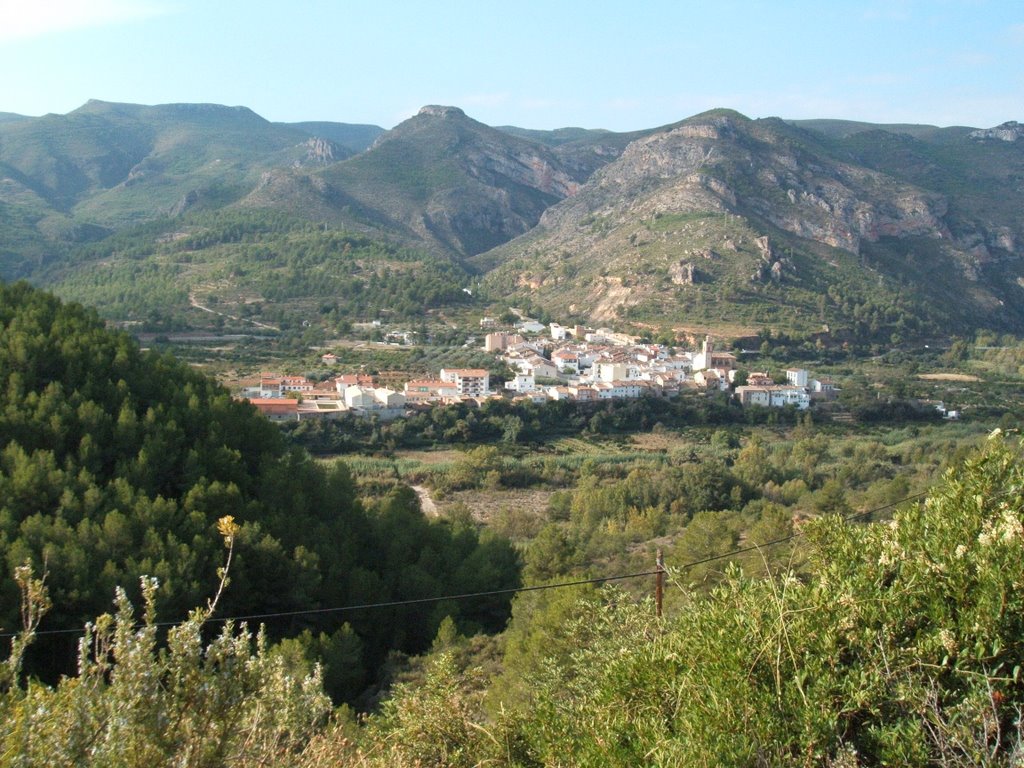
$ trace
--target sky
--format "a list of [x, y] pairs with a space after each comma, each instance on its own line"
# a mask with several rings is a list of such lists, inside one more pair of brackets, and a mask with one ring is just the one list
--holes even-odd
[[90, 99], [145, 104], [200, 102], [247, 106], [268, 120], [286, 122], [321, 120], [392, 127], [428, 104], [456, 105], [482, 123], [544, 129], [572, 126], [628, 131], [665, 125], [712, 108], [729, 107], [751, 117], [836, 118], [876, 122], [990, 127], [1009, 120], [1024, 121], [1024, 2], [1020, 0], [766, 0], [636, 0], [630, 8], [621, 0], [362, 0], [0, 0], [0, 111], [34, 116], [72, 111]]

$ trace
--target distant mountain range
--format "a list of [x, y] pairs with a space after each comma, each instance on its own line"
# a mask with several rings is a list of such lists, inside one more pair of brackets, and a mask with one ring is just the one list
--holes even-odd
[[[626, 134], [576, 128], [547, 131], [485, 126], [455, 107], [429, 106], [393, 129], [325, 122], [270, 123], [246, 108], [191, 104], [143, 106], [91, 101], [72, 113], [32, 118], [0, 112], [0, 278], [25, 277], [60, 288], [100, 257], [107, 263], [152, 250], [152, 244], [195, 233], [212, 217], [250, 216], [265, 212], [423, 251], [475, 275], [486, 296], [586, 320], [683, 330], [725, 323], [740, 331], [766, 326], [810, 332], [902, 337], [986, 327], [1024, 332], [1024, 126], [1012, 122], [989, 129], [873, 124], [834, 120], [752, 120], [729, 110], [715, 110], [663, 127]], [[217, 277], [223, 287], [246, 269], [236, 263]], [[213, 269], [195, 275], [209, 285]]]

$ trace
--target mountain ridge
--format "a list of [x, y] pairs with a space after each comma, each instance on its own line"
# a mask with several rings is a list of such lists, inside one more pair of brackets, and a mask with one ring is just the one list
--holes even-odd
[[[39, 264], [140, 222], [166, 220], [170, 232], [198, 212], [266, 210], [427, 251], [476, 270], [495, 301], [530, 299], [552, 310], [576, 313], [580, 319], [683, 323], [685, 313], [699, 310], [722, 318], [735, 303], [757, 305], [741, 321], [825, 328], [841, 320], [843, 307], [885, 305], [874, 314], [934, 313], [934, 306], [953, 306], [956, 327], [1024, 328], [1021, 245], [1024, 241], [1024, 142], [1015, 121], [985, 129], [904, 124], [882, 125], [846, 120], [750, 119], [731, 109], [714, 109], [666, 126], [623, 134], [600, 129], [568, 128], [549, 131], [487, 126], [454, 106], [428, 105], [392, 129], [340, 123], [271, 123], [247, 108], [207, 104], [130, 105], [93, 100], [66, 115], [0, 120], [0, 277], [30, 276]], [[842, 295], [821, 308], [817, 299], [833, 286]]]
[[[928, 188], [920, 174], [883, 171], [857, 160], [850, 148], [822, 133], [796, 127], [775, 118], [752, 120], [733, 112], [715, 109], [631, 143], [619, 158], [598, 171], [576, 196], [547, 209], [536, 230], [481, 257], [476, 264], [488, 274], [485, 285], [519, 285], [515, 295], [571, 315], [586, 306], [600, 320], [663, 316], [684, 324], [686, 312], [705, 309], [699, 294], [724, 290], [734, 303], [768, 299], [762, 294], [773, 286], [802, 286], [810, 294], [826, 294], [830, 280], [844, 283], [862, 299], [880, 279], [885, 284], [875, 292], [896, 297], [909, 270], [893, 263], [895, 250], [927, 247], [932, 265], [959, 278], [933, 281], [950, 313], [961, 323], [1019, 324], [1021, 256], [1016, 250], [1024, 220], [1007, 209], [1002, 223], [985, 217], [980, 204], [966, 204], [946, 187]], [[1017, 146], [1003, 140], [989, 166], [1024, 169], [1024, 159]], [[986, 172], [981, 163], [992, 147], [979, 154], [977, 145], [960, 144], [957, 152], [977, 154], [976, 168]], [[938, 160], [919, 139], [899, 137], [930, 158]], [[1009, 280], [994, 274], [989, 266], [997, 262], [1013, 270]], [[675, 229], [665, 227], [672, 217], [691, 218]], [[754, 246], [760, 238], [768, 238], [779, 247]], [[1018, 183], [1014, 198], [1020, 202], [1023, 190]], [[783, 322], [776, 312], [767, 319]]]

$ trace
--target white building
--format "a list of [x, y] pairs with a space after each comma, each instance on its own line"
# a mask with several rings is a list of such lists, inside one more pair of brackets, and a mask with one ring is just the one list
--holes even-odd
[[636, 372], [636, 367], [626, 363], [618, 362], [599, 362], [594, 365], [594, 373], [592, 377], [594, 380], [608, 383], [620, 380], [630, 379], [637, 377], [629, 375]]
[[404, 394], [387, 388], [377, 388], [373, 390], [374, 399], [385, 409], [390, 410], [404, 410], [406, 403], [406, 398]]
[[481, 397], [489, 394], [489, 373], [483, 369], [440, 369], [440, 380], [455, 383], [458, 395], [468, 397]]
[[534, 320], [525, 320], [517, 325], [518, 329], [526, 333], [532, 333], [536, 334], [544, 331], [546, 327], [545, 325]]
[[378, 406], [373, 389], [355, 385], [351, 385], [346, 387], [343, 394], [346, 407], [350, 409], [370, 410]]
[[810, 402], [810, 395], [804, 387], [784, 386], [741, 386], [736, 388], [736, 396], [742, 405], [758, 405], [766, 407], [783, 407], [787, 405], [791, 405], [801, 410], [809, 408]]
[[530, 374], [517, 374], [512, 380], [506, 381], [504, 385], [505, 389], [521, 394], [531, 392], [535, 389], [535, 377]]
[[728, 370], [735, 368], [736, 362], [736, 357], [732, 353], [716, 351], [713, 342], [710, 336], [706, 336], [703, 342], [701, 351], [693, 356], [692, 365], [692, 371], [698, 371], [710, 368]]
[[532, 355], [525, 358], [507, 359], [510, 366], [517, 368], [520, 373], [524, 375], [530, 375], [536, 378], [557, 378], [559, 372], [557, 367], [551, 362], [537, 355]]
[[562, 373], [577, 373], [580, 368], [579, 356], [578, 352], [568, 349], [561, 349], [553, 352], [551, 358], [558, 371]]
[[803, 369], [799, 369], [791, 368], [786, 371], [787, 380], [790, 385], [798, 387], [808, 387], [808, 372]]

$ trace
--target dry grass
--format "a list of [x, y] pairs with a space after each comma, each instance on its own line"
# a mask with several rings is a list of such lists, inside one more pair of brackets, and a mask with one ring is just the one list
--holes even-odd
[[464, 504], [472, 511], [474, 519], [483, 523], [489, 522], [495, 514], [506, 508], [512, 508], [534, 514], [546, 516], [548, 501], [553, 491], [540, 489], [519, 489], [485, 490], [475, 489], [455, 492], [435, 502], [441, 516], [444, 516], [447, 509], [456, 504]]
[[980, 378], [974, 375], [957, 373], [931, 373], [927, 374], [919, 374], [918, 378], [923, 380], [934, 381], [972, 382], [980, 381]]
[[395, 458], [400, 459], [407, 459], [431, 466], [440, 464], [451, 463], [465, 456], [465, 452], [452, 449], [445, 449], [441, 450], [400, 450], [394, 452]]

